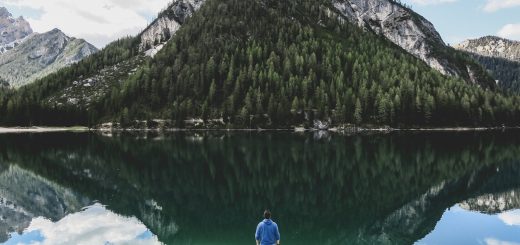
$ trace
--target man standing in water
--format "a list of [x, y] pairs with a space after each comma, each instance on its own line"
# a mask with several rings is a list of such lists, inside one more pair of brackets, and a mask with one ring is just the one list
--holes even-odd
[[257, 227], [255, 235], [256, 243], [258, 245], [279, 245], [280, 243], [280, 235], [277, 224], [271, 220], [271, 213], [268, 209], [264, 213], [264, 220], [259, 223]]

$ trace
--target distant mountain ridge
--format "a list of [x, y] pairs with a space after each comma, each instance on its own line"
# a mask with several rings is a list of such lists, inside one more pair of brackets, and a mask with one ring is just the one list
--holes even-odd
[[98, 70], [86, 77], [76, 79], [73, 83], [63, 89], [58, 93], [48, 98], [47, 103], [54, 104], [60, 107], [66, 106], [83, 107], [87, 107], [103, 99], [119, 83], [135, 73], [143, 64], [145, 59], [149, 57], [153, 58], [167, 43], [193, 14], [200, 9], [206, 0], [177, 0], [172, 2], [163, 10], [159, 13], [157, 18], [140, 33], [136, 38], [131, 40], [130, 49], [135, 49], [136, 53], [132, 56], [116, 64], [113, 64]]
[[503, 58], [511, 61], [520, 62], [520, 42], [494, 36], [486, 36], [480, 38], [467, 40], [461, 43], [456, 45], [455, 48], [469, 52], [485, 56], [499, 58]]
[[28, 22], [21, 17], [14, 19], [5, 7], [0, 7], [0, 77], [8, 82], [15, 87], [23, 86], [62, 68], [75, 63], [92, 54], [98, 51], [97, 48], [84, 40], [73, 38], [68, 36], [58, 29], [54, 29], [48, 32], [42, 34], [33, 32]]
[[33, 33], [33, 31], [30, 26], [28, 22], [22, 17], [15, 19], [8, 11], [5, 7], [0, 7], [0, 54], [5, 52], [13, 48], [17, 45], [26, 37]]
[[492, 79], [483, 71], [479, 65], [459, 55], [450, 47], [446, 45], [432, 23], [412, 10], [393, 0], [332, 0], [335, 8], [353, 23], [359, 26], [374, 32], [377, 34], [385, 37], [411, 54], [426, 62], [429, 66], [445, 75], [460, 77], [470, 83], [485, 87], [494, 87]]
[[469, 54], [492, 74], [496, 81], [499, 87], [507, 91], [516, 93], [520, 93], [520, 42], [506, 39], [494, 36], [487, 36], [479, 38], [467, 40], [454, 46], [456, 48]]

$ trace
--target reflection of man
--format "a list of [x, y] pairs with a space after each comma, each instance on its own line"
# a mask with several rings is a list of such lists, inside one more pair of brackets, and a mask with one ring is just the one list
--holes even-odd
[[257, 227], [255, 235], [256, 243], [258, 245], [269, 245], [280, 244], [280, 235], [277, 224], [271, 220], [271, 213], [268, 209], [264, 213], [264, 220], [259, 223]]

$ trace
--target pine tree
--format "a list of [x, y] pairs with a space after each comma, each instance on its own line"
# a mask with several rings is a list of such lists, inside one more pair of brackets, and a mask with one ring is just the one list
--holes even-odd
[[209, 95], [208, 93], [209, 100], [212, 105], [216, 103], [216, 92], [217, 90], [215, 80], [213, 79], [210, 86], [209, 91]]
[[298, 97], [297, 96], [293, 99], [292, 103], [291, 110], [292, 113], [297, 113], [300, 109], [300, 103]]
[[361, 102], [359, 98], [356, 101], [354, 115], [354, 122], [357, 124], [355, 125], [360, 125], [363, 121], [363, 110]]

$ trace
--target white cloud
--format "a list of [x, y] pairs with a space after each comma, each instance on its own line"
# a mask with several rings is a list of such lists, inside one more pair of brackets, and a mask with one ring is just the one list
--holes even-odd
[[56, 245], [75, 244], [79, 245], [100, 244], [121, 244], [152, 245], [161, 244], [158, 240], [157, 236], [153, 235], [142, 223], [135, 218], [129, 218], [118, 215], [108, 210], [102, 205], [97, 204], [85, 209], [84, 211], [69, 215], [55, 223], [43, 218], [37, 218], [32, 221], [30, 225], [23, 234], [31, 234], [38, 233], [42, 239], [31, 240], [29, 235], [27, 239], [22, 236], [18, 240], [20, 245]]
[[504, 26], [498, 31], [497, 35], [501, 37], [516, 40], [520, 40], [520, 23], [516, 23], [518, 24], [508, 24]]
[[505, 212], [498, 215], [498, 218], [504, 222], [506, 224], [512, 226], [520, 226], [520, 210], [515, 210], [513, 211]]
[[407, 1], [413, 4], [424, 5], [432, 5], [445, 3], [449, 3], [459, 1], [457, 0], [409, 0]]
[[159, 11], [168, 5], [169, 0], [64, 0], [1, 0], [7, 5], [35, 10], [41, 13], [36, 17], [28, 17], [27, 19], [36, 32], [45, 32], [57, 27], [67, 34], [75, 37], [84, 38], [92, 42], [96, 46], [101, 47], [118, 38], [130, 35], [134, 35], [146, 27], [151, 17], [156, 16]]
[[496, 239], [490, 238], [486, 239], [485, 240], [485, 244], [488, 245], [520, 245], [519, 243], [504, 241]]
[[520, 0], [487, 0], [487, 1], [484, 7], [484, 10], [488, 12], [493, 12], [498, 10], [507, 8], [516, 7], [520, 6]]

